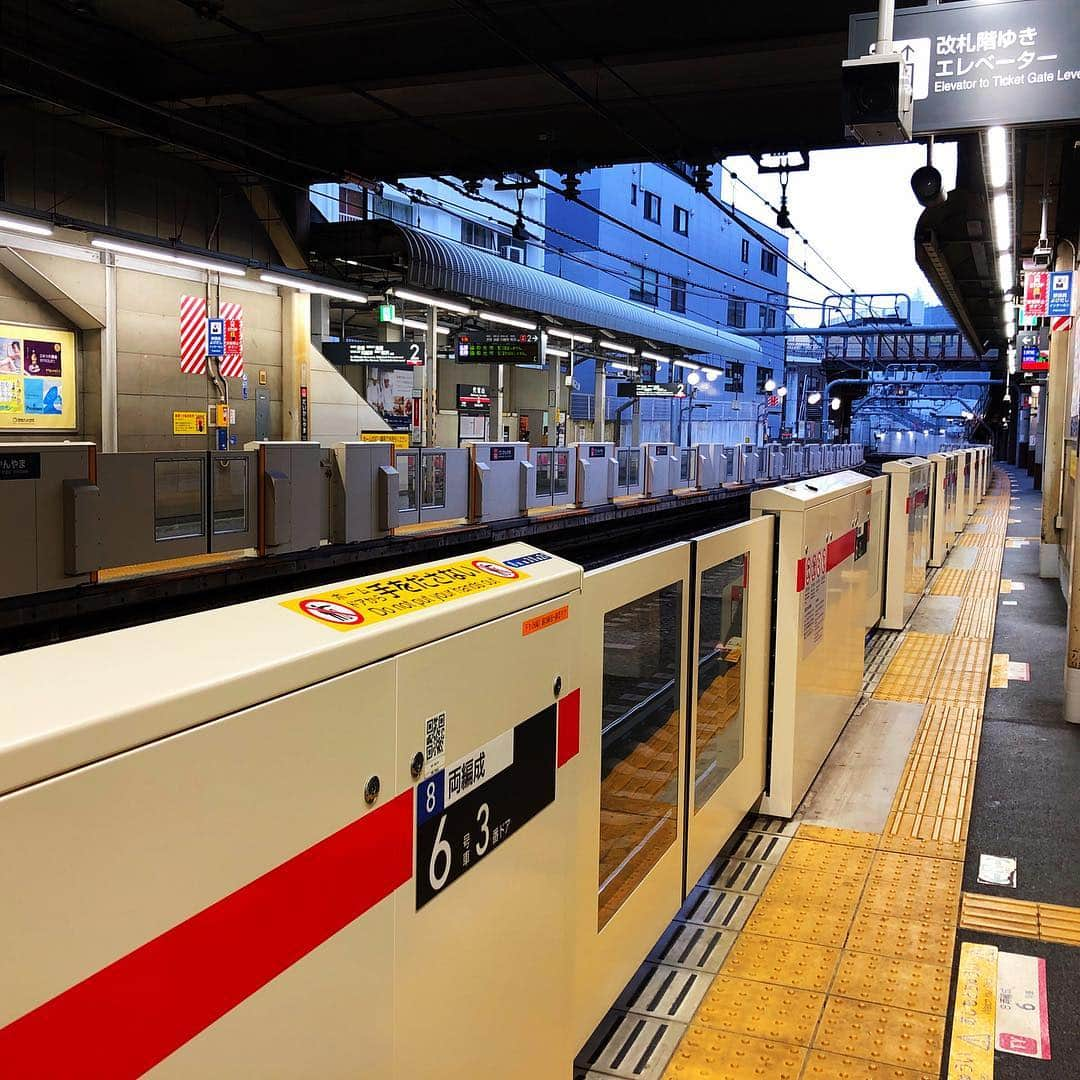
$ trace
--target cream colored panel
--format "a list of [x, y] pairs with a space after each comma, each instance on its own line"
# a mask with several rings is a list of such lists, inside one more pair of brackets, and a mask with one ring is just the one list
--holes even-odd
[[[0, 860], [13, 887], [0, 892], [0, 1027], [368, 814], [363, 794], [370, 776], [380, 776], [383, 790], [375, 808], [384, 807], [393, 794], [395, 680], [392, 660], [322, 683], [0, 798]], [[160, 1063], [156, 1075], [184, 1077], [391, 1075], [391, 1046], [394, 909], [389, 896], [223, 1016]], [[172, 972], [140, 992], [169, 997]], [[154, 1031], [139, 1030], [139, 1040], [154, 1041]], [[232, 963], [252, 964], [241, 952]]]
[[[701, 614], [703, 579], [710, 569], [745, 555], [748, 560], [741, 604], [744, 633], [737, 665], [741, 673], [738, 688], [739, 714], [723, 719], [732, 726], [741, 721], [742, 731], [740, 758], [716, 789], [698, 780], [719, 763], [700, 758], [704, 750], [697, 741], [710, 730], [702, 719], [699, 697], [700, 663], [692, 664], [694, 675], [688, 699], [694, 706], [690, 721], [690, 761], [695, 764], [690, 784], [691, 802], [687, 809], [688, 823], [687, 889], [692, 887], [764, 790], [768, 705], [771, 603], [773, 582], [773, 518], [762, 517], [696, 540], [696, 586], [699, 598], [697, 609]], [[701, 657], [700, 613], [693, 646], [693, 656]], [[724, 692], [723, 679], [717, 679], [709, 687], [709, 693]], [[721, 708], [737, 704], [729, 700], [715, 703]], [[735, 739], [726, 738], [729, 753]]]
[[884, 597], [885, 552], [888, 526], [889, 476], [882, 475], [872, 479], [870, 531], [867, 555], [868, 565], [866, 617], [866, 628], [870, 629], [877, 626], [882, 616]]
[[[571, 872], [573, 867], [574, 759], [551, 776], [556, 798], [518, 828], [519, 803], [496, 787], [497, 775], [474, 789], [475, 808], [467, 803], [468, 847], [451, 821], [434, 835], [454, 838], [448, 853], [457, 873], [468, 849], [470, 865], [417, 909], [420, 883], [439, 881], [447, 865], [433, 846], [431, 859], [417, 858], [414, 882], [397, 892], [397, 989], [395, 1075], [402, 1080], [432, 1076], [454, 1080], [492, 1076], [539, 1080], [566, 1075], [579, 1044], [571, 1039]], [[472, 762], [480, 748], [545, 710], [556, 713], [559, 697], [571, 700], [581, 681], [579, 637], [580, 594], [576, 591], [401, 656], [398, 671], [400, 749], [394, 775], [397, 786], [414, 787], [409, 765], [416, 753], [426, 754], [426, 722], [445, 713], [445, 768], [466, 757]], [[504, 841], [495, 838], [507, 819], [514, 829]], [[488, 748], [485, 761], [498, 760], [498, 751]], [[514, 759], [514, 770], [532, 764]], [[496, 793], [479, 802], [488, 786]], [[543, 763], [554, 772], [554, 758]]]

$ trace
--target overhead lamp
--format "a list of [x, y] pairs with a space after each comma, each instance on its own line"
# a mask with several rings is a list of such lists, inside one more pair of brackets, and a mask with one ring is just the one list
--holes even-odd
[[999, 281], [1001, 289], [1007, 292], [1012, 288], [1014, 283], [1013, 262], [1011, 252], [1007, 252], [1000, 255], [998, 260], [999, 276]]
[[639, 354], [642, 359], [663, 363], [668, 363], [672, 360], [667, 356], [642, 349]]
[[1031, 392], [1032, 396], [1037, 398], [1041, 392], [1041, 385], [1036, 384], [1031, 387]]
[[567, 357], [570, 355], [569, 351], [548, 346], [545, 351], [545, 355], [561, 358]]
[[1015, 323], [1011, 317], [1005, 322], [1005, 334], [1007, 338], [1012, 338], [1015, 334]]
[[535, 331], [538, 328], [536, 323], [510, 317], [487, 312], [480, 312], [478, 317], [482, 320], [494, 323], [505, 325], [522, 329]]
[[638, 351], [634, 348], [610, 341], [602, 338], [599, 343], [602, 348], [628, 355], [633, 355]]
[[928, 437], [930, 433], [928, 429], [923, 429], [922, 433], [924, 437]]
[[549, 327], [547, 330], [548, 335], [571, 341], [573, 343], [592, 344], [593, 340], [592, 337], [556, 328]]
[[782, 398], [786, 396], [788, 392], [786, 385], [781, 385], [776, 389], [776, 393], [778, 397]]
[[1011, 228], [1009, 195], [1002, 190], [994, 195], [992, 206], [996, 247], [998, 252], [1005, 252], [1009, 250], [1011, 245]]
[[945, 429], [940, 429], [939, 427], [938, 432], [938, 436], [943, 436], [947, 433]]
[[31, 235], [44, 236], [51, 236], [53, 231], [51, 228], [44, 226], [6, 217], [0, 217], [0, 228]]
[[765, 382], [763, 387], [765, 391], [770, 393], [776, 389], [777, 385], [775, 380], [769, 377]]
[[692, 386], [697, 386], [701, 380], [701, 376], [699, 372], [695, 371], [691, 371], [686, 377], [686, 382]]
[[710, 368], [705, 371], [706, 378], [709, 383], [714, 382], [721, 376], [722, 372], [714, 368]]
[[810, 405], [816, 405], [822, 400], [822, 394], [816, 390], [807, 395], [807, 403]]
[[390, 290], [394, 296], [404, 300], [439, 308], [440, 309], [465, 315], [472, 314], [472, 309], [465, 305], [452, 301], [426, 294], [395, 288]]
[[244, 277], [245, 271], [241, 268], [192, 256], [178, 254], [155, 248], [132, 245], [102, 238], [95, 238], [90, 242], [93, 247], [152, 260], [166, 262], [237, 277]]
[[989, 166], [991, 184], [995, 189], [1005, 187], [1008, 181], [1007, 133], [1003, 127], [997, 126], [987, 129], [987, 142]]
[[[426, 323], [422, 321], [395, 316], [389, 320], [390, 323], [396, 325], [415, 330], [426, 331], [428, 328]], [[450, 328], [440, 324], [437, 327], [437, 334], [444, 335], [450, 333]]]
[[682, 359], [674, 359], [672, 362], [673, 366], [681, 367], [690, 370], [699, 370], [701, 365]]
[[840, 410], [841, 404], [841, 399], [838, 397], [834, 397], [831, 399], [830, 406], [831, 410], [835, 412]]
[[365, 294], [339, 289], [335, 287], [299, 278], [293, 278], [272, 274], [260, 274], [260, 280], [266, 283], [292, 288], [309, 294], [320, 295], [361, 303], [367, 303], [369, 299]]
[[621, 371], [633, 372], [636, 373], [639, 368], [635, 365], [614, 361], [606, 361], [606, 364], [613, 369]]

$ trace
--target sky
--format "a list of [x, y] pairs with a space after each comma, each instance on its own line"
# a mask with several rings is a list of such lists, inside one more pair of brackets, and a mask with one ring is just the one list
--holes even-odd
[[[925, 162], [926, 148], [921, 143], [897, 146], [843, 149], [810, 153], [810, 171], [791, 174], [787, 192], [791, 221], [858, 292], [919, 292], [928, 303], [937, 303], [934, 293], [914, 260], [914, 227], [922, 210], [910, 188], [910, 175]], [[727, 158], [723, 165], [778, 207], [780, 198], [779, 178], [774, 174], [758, 174], [756, 163], [749, 157]], [[790, 232], [789, 256], [801, 265], [838, 291], [849, 291], [823, 261], [804, 247], [802, 239]], [[724, 174], [721, 197], [729, 203], [734, 188], [735, 206], [775, 226], [775, 214], [742, 185]], [[935, 144], [934, 165], [941, 171], [946, 193], [955, 185], [956, 143]], [[789, 277], [789, 292], [818, 304], [827, 291], [793, 268]], [[802, 325], [819, 325], [818, 311], [793, 308], [792, 317]]]

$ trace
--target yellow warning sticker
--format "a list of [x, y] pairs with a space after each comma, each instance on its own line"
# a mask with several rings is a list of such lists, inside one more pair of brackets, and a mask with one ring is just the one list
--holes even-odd
[[414, 570], [407, 570], [395, 575], [348, 585], [302, 598], [282, 601], [280, 605], [338, 630], [353, 630], [464, 598], [527, 579], [529, 575], [499, 561], [477, 558]]
[[961, 946], [950, 1046], [948, 1080], [993, 1080], [997, 999], [998, 948], [964, 941]]

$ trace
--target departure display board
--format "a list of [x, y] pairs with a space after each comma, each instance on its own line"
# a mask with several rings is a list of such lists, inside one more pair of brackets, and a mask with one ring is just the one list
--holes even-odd
[[460, 334], [456, 337], [455, 354], [458, 362], [488, 364], [537, 364], [539, 359], [539, 333], [524, 331], [478, 331]]

